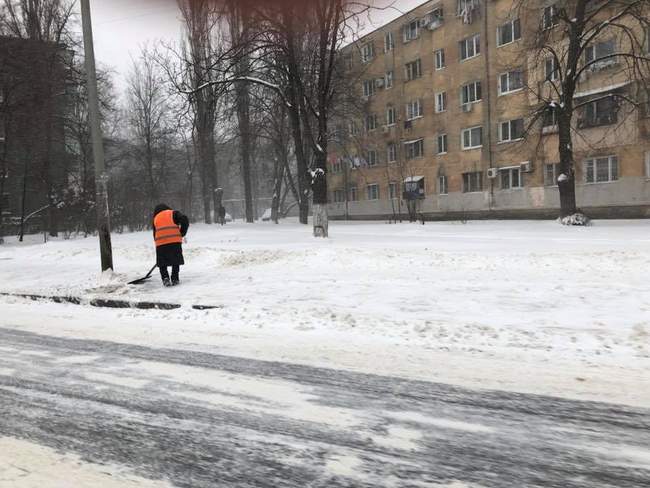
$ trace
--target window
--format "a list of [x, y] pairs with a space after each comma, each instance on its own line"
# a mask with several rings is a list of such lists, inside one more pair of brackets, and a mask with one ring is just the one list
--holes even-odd
[[339, 189], [340, 190], [334, 190], [333, 193], [333, 201], [336, 203], [340, 203], [345, 201], [345, 195], [344, 191]]
[[556, 61], [555, 57], [547, 57], [545, 61], [545, 81], [555, 81], [559, 79], [559, 68]]
[[365, 125], [366, 131], [371, 131], [376, 129], [377, 125], [377, 119], [376, 114], [369, 114], [371, 115], [367, 115], [365, 121]]
[[419, 35], [419, 24], [418, 20], [413, 20], [404, 26], [403, 30], [403, 34], [404, 42], [408, 42], [412, 40], [417, 39]]
[[341, 158], [336, 158], [332, 165], [332, 173], [339, 173], [342, 171], [343, 163]]
[[617, 122], [618, 108], [618, 102], [612, 95], [586, 104], [582, 109], [582, 116], [578, 121], [578, 128], [584, 128], [602, 126], [614, 124]]
[[4, 193], [0, 195], [0, 205], [2, 209], [3, 213], [7, 211], [9, 211], [8, 210], [10, 206], [10, 194], [8, 193]]
[[379, 198], [379, 188], [378, 184], [369, 184], [371, 185], [367, 185], [367, 199], [370, 200], [378, 200]]
[[437, 137], [437, 154], [446, 154], [448, 150], [448, 141], [447, 134], [439, 134]]
[[473, 36], [459, 41], [460, 57], [461, 61], [475, 57], [480, 54], [480, 33]]
[[406, 158], [408, 160], [420, 157], [422, 157], [424, 152], [423, 145], [423, 138], [415, 141], [409, 141], [404, 143], [405, 148]]
[[502, 190], [514, 189], [522, 187], [521, 172], [519, 167], [512, 168], [504, 168], [499, 170], [500, 175], [501, 187]]
[[524, 118], [501, 122], [499, 128], [499, 142], [509, 142], [518, 140], [523, 139], [524, 135]]
[[387, 160], [389, 163], [396, 162], [397, 160], [397, 147], [395, 143], [388, 143], [387, 148]]
[[375, 166], [379, 163], [378, 162], [377, 151], [373, 149], [367, 151], [366, 156], [366, 160], [368, 167]]
[[365, 97], [369, 97], [375, 94], [375, 81], [376, 80], [372, 79], [371, 80], [367, 80], [363, 81], [363, 96]]
[[386, 122], [388, 126], [392, 126], [395, 125], [396, 121], [396, 111], [394, 107], [390, 106], [389, 106], [386, 111]]
[[602, 59], [615, 53], [615, 42], [613, 38], [609, 40], [595, 43], [590, 45], [585, 48], [585, 63], [593, 63], [588, 69], [595, 70], [600, 69], [617, 63], [615, 58]]
[[517, 69], [506, 73], [502, 73], [499, 77], [499, 94], [501, 95], [509, 93], [523, 89], [523, 73], [521, 69]]
[[557, 109], [553, 106], [548, 106], [546, 109], [542, 118], [542, 125], [543, 129], [547, 129], [547, 132], [550, 131], [550, 128], [555, 128], [557, 125]]
[[393, 87], [393, 83], [394, 75], [392, 70], [385, 73], [385, 89], [389, 89]]
[[646, 151], [644, 156], [645, 158], [645, 174], [646, 178], [650, 178], [650, 151]]
[[405, 68], [405, 76], [408, 81], [416, 79], [422, 77], [421, 68], [421, 61], [422, 60], [418, 59], [412, 62], [406, 63]]
[[610, 182], [618, 180], [618, 161], [616, 156], [607, 156], [605, 157], [593, 158], [585, 162], [585, 179], [586, 183]]
[[349, 193], [349, 197], [348, 200], [351, 201], [357, 201], [358, 199], [358, 195], [357, 188], [355, 187], [350, 187], [348, 193]]
[[543, 29], [549, 29], [558, 24], [557, 13], [557, 8], [555, 4], [544, 7], [542, 17], [542, 25]]
[[435, 59], [435, 68], [436, 70], [440, 70], [444, 68], [445, 66], [445, 58], [444, 49], [439, 49], [434, 52]]
[[384, 52], [388, 52], [393, 50], [395, 46], [393, 32], [386, 32], [384, 36]]
[[447, 107], [447, 96], [446, 92], [436, 93], [435, 104], [435, 111], [438, 113], [446, 111]]
[[393, 182], [390, 182], [388, 186], [389, 194], [389, 199], [393, 200], [394, 199], [398, 199], [397, 184]]
[[483, 186], [482, 184], [483, 180], [483, 176], [482, 172], [478, 171], [479, 172], [471, 172], [463, 173], [463, 192], [466, 193], [474, 192], [478, 192], [482, 191]]
[[557, 178], [559, 175], [559, 167], [560, 167], [559, 163], [550, 163], [544, 165], [544, 186], [557, 186]]
[[520, 20], [516, 19], [506, 23], [502, 25], [497, 28], [497, 46], [502, 46], [513, 42], [521, 38], [521, 33]]
[[464, 150], [477, 148], [482, 146], [482, 126], [464, 129], [463, 129], [461, 133], [462, 147]]
[[358, 133], [357, 124], [355, 123], [357, 122], [351, 121], [349, 123], [349, 134], [352, 135], [357, 135]]
[[438, 177], [438, 193], [442, 195], [444, 195], [448, 194], [448, 184], [446, 175], [442, 175]]
[[482, 99], [481, 85], [481, 81], [475, 81], [462, 86], [461, 89], [461, 104], [464, 105], [477, 102]]
[[361, 59], [363, 63], [367, 63], [371, 61], [374, 57], [374, 44], [370, 42], [363, 45], [361, 49]]
[[412, 120], [419, 117], [423, 116], [423, 112], [422, 103], [420, 99], [407, 103], [406, 108], [406, 120]]

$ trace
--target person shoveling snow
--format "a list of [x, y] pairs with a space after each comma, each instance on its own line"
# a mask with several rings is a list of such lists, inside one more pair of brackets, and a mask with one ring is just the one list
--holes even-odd
[[[179, 269], [181, 265], [185, 265], [182, 250], [182, 243], [189, 227], [189, 219], [185, 215], [178, 211], [173, 210], [165, 204], [160, 204], [155, 207], [153, 218], [153, 228], [154, 240], [156, 248], [156, 265], [159, 267], [163, 285], [168, 286], [179, 285]], [[172, 267], [171, 281], [167, 268]]]

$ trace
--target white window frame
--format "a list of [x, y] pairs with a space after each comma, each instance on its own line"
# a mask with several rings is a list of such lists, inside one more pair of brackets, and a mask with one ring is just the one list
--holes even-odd
[[[461, 86], [460, 93], [460, 102], [461, 106], [468, 105], [468, 104], [477, 103], [482, 101], [482, 85], [480, 80], [476, 80], [465, 84]], [[474, 99], [471, 99], [472, 91], [474, 95]], [[480, 98], [477, 98], [479, 93], [480, 91]], [[467, 95], [467, 100], [465, 100], [465, 95]]]
[[393, 88], [394, 82], [394, 73], [392, 70], [386, 72], [384, 77], [385, 81], [384, 89], [389, 89]]
[[377, 151], [376, 149], [368, 149], [366, 153], [366, 162], [368, 166], [369, 167], [373, 167], [378, 165], [379, 164]]
[[446, 175], [439, 175], [438, 178], [438, 194], [441, 195], [448, 195], [448, 180]]
[[[459, 41], [460, 61], [463, 62], [475, 58], [481, 54], [480, 49], [480, 32]], [[462, 55], [463, 51], [462, 46], [463, 44], [465, 47], [465, 53], [467, 56], [463, 58]], [[470, 51], [469, 46], [471, 46], [472, 55], [468, 55]]]
[[[521, 39], [521, 23], [519, 18], [517, 18], [500, 25], [497, 28], [497, 38], [496, 43], [497, 47], [500, 47], [508, 45]], [[510, 26], [511, 40], [501, 43], [501, 35], [502, 29], [507, 26]], [[516, 33], [515, 25], [518, 25], [519, 37], [515, 37]]]
[[[499, 96], [505, 95], [518, 92], [524, 89], [524, 75], [522, 69], [518, 68], [507, 72], [500, 73], [498, 79], [498, 92]], [[513, 84], [514, 74], [519, 73], [521, 85], [517, 88], [510, 88]], [[507, 82], [507, 90], [504, 90], [503, 78], [505, 75]]]
[[435, 70], [438, 71], [443, 69], [446, 67], [445, 58], [445, 53], [444, 49], [440, 48], [442, 49], [437, 49], [434, 53], [434, 62]]
[[406, 120], [409, 121], [417, 119], [423, 117], [423, 108], [421, 99], [417, 99], [411, 101], [406, 104]]
[[[557, 81], [559, 78], [559, 68], [556, 64], [556, 58], [553, 56], [549, 56], [545, 58], [544, 67], [544, 81]], [[549, 61], [551, 65], [551, 71], [549, 74]]]
[[447, 154], [448, 150], [448, 137], [446, 133], [441, 133], [443, 134], [438, 134], [436, 140], [436, 154], [438, 155], [442, 155]]
[[388, 106], [386, 110], [386, 123], [387, 127], [391, 127], [395, 125], [397, 120], [397, 115], [396, 110], [394, 106]]
[[393, 50], [395, 48], [394, 35], [392, 31], [389, 31], [384, 34], [384, 52], [389, 52]]
[[[523, 188], [523, 177], [520, 164], [516, 166], [506, 167], [499, 168], [499, 180], [500, 190], [502, 191], [519, 190]], [[503, 186], [503, 178], [504, 174], [508, 174], [508, 186], [506, 187]], [[513, 185], [513, 174], [516, 170], [517, 174], [517, 180], [516, 185]]]
[[[585, 64], [592, 63], [589, 69], [596, 69], [601, 66], [615, 64], [617, 62], [616, 58], [601, 59], [612, 54], [616, 53], [616, 42], [615, 38], [608, 38], [610, 39], [593, 42], [589, 45], [585, 47]], [[599, 48], [612, 43], [612, 49], [606, 53], [598, 53]]]
[[375, 84], [375, 79], [371, 79], [369, 80], [364, 80], [362, 83], [363, 96], [368, 98], [374, 95], [376, 91]]
[[[411, 142], [404, 142], [405, 150], [405, 159], [408, 160], [420, 158], [424, 156], [424, 140], [425, 139], [421, 138]], [[414, 150], [412, 155], [410, 153], [411, 149], [417, 146], [420, 148], [418, 152], [420, 153], [416, 155]]]
[[361, 50], [361, 61], [365, 64], [371, 62], [374, 58], [374, 45], [372, 41], [369, 41], [362, 45]]
[[[419, 38], [419, 19], [415, 19], [403, 25], [403, 42], [406, 43]], [[412, 27], [414, 27], [414, 35], [412, 32]]]
[[[614, 155], [594, 157], [584, 160], [584, 180], [585, 184], [589, 184], [610, 183], [619, 180], [619, 172], [618, 157]], [[598, 181], [598, 162], [600, 162], [604, 159], [607, 159], [608, 171], [608, 179], [604, 180]], [[592, 165], [592, 173], [593, 181], [589, 181], [589, 166]], [[614, 167], [616, 167], [616, 171], [612, 171]]]
[[388, 191], [389, 199], [391, 200], [395, 200], [399, 199], [399, 195], [397, 183], [395, 182], [389, 182], [388, 185]]
[[[379, 186], [377, 183], [371, 183], [366, 186], [367, 194], [366, 194], [368, 202], [369, 201], [376, 201], [380, 199]], [[372, 187], [375, 191], [375, 198], [371, 198], [371, 189]]]
[[405, 77], [406, 81], [412, 81], [418, 79], [422, 77], [422, 72], [421, 59], [419, 58], [415, 60], [407, 63], [405, 63]]
[[389, 163], [393, 163], [397, 162], [397, 144], [391, 142], [387, 144], [387, 162]]
[[[557, 19], [557, 6], [554, 2], [554, 4], [548, 5], [542, 8], [542, 29], [547, 30], [552, 28], [558, 25], [559, 23]], [[548, 11], [548, 16], [546, 15]]]
[[[377, 129], [377, 118], [376, 114], [372, 113], [374, 114], [368, 114], [365, 119], [365, 128], [367, 132], [371, 132]], [[369, 122], [372, 121], [372, 123]]]
[[[482, 131], [482, 126], [475, 126], [471, 127], [465, 128], [461, 130], [461, 146], [462, 150], [471, 150], [481, 148], [483, 144], [482, 143], [483, 136]], [[472, 131], [477, 129], [481, 130], [480, 131], [481, 144], [475, 145], [473, 139], [472, 135]], [[465, 133], [469, 133], [469, 137], [470, 145], [465, 147]]]
[[[544, 181], [544, 187], [557, 187], [558, 183], [557, 179], [559, 175], [560, 166], [559, 163], [544, 163], [544, 176], [543, 174]], [[549, 171], [548, 170], [550, 166], [552, 168], [551, 173], [551, 177], [549, 181], [548, 175]]]
[[[480, 193], [484, 191], [483, 189], [484, 185], [483, 178], [483, 171], [468, 171], [461, 174], [462, 182], [462, 193]], [[472, 189], [472, 174], [476, 180], [480, 182], [479, 189]], [[465, 184], [465, 174], [471, 175], [467, 178], [470, 180], [470, 188], [468, 189]]]
[[[504, 121], [500, 121], [498, 127], [498, 143], [508, 143], [513, 142], [520, 141], [524, 139], [525, 125], [525, 119], [521, 118]], [[522, 120], [522, 136], [517, 138], [512, 138], [512, 130], [513, 126], [516, 122]], [[507, 139], [504, 138], [503, 127], [506, 123], [508, 126], [508, 134]]]
[[446, 91], [444, 92], [440, 92], [435, 94], [435, 112], [437, 113], [441, 113], [446, 111], [447, 109], [447, 93]]

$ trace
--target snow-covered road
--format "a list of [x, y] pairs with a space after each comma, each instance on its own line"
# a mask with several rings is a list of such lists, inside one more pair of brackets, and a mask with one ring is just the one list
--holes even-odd
[[0, 327], [0, 449], [0, 487], [57, 486], [310, 487], [462, 487], [527, 488], [556, 486], [565, 488], [646, 487], [650, 485], [650, 409], [489, 390], [475, 390], [442, 384], [169, 348], [157, 348], [114, 342], [56, 337]]

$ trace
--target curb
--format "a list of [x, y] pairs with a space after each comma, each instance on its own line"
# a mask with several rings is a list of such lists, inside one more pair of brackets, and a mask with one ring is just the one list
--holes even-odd
[[[131, 302], [123, 300], [101, 298], [89, 299], [83, 299], [79, 297], [71, 296], [53, 296], [33, 294], [23, 294], [0, 292], [0, 296], [5, 296], [29, 299], [35, 301], [51, 301], [55, 303], [67, 303], [77, 305], [83, 305], [101, 308], [134, 309], [140, 309], [149, 310], [153, 309], [160, 310], [171, 310], [183, 308], [181, 304], [158, 302]], [[206, 310], [222, 308], [222, 306], [210, 305], [192, 305], [191, 308], [195, 310]]]

